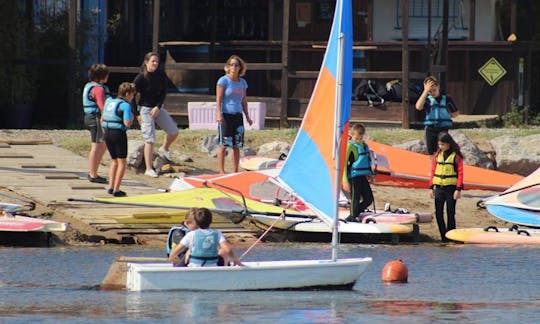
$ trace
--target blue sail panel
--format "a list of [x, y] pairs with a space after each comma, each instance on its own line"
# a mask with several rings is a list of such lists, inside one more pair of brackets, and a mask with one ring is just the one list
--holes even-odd
[[[278, 181], [314, 210], [321, 218], [329, 223], [336, 217], [337, 203], [337, 196], [336, 189], [341, 185], [341, 175], [336, 175], [342, 168], [343, 161], [338, 166], [339, 156], [344, 157], [346, 138], [346, 133], [350, 116], [350, 109], [352, 89], [352, 24], [351, 5], [350, 1], [337, 1], [333, 25], [321, 69], [311, 98], [299, 131], [287, 158], [278, 177]], [[340, 47], [339, 37], [343, 37], [343, 46]], [[343, 83], [338, 85], [340, 71]], [[336, 97], [341, 93], [341, 98]]]

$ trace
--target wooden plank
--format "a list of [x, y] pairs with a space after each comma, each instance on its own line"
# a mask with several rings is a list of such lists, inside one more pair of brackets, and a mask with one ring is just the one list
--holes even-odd
[[34, 156], [30, 154], [22, 153], [0, 153], [0, 158], [34, 158]]
[[75, 190], [97, 190], [97, 189], [101, 190], [106, 189], [105, 185], [94, 185], [88, 184], [90, 185], [70, 185], [70, 189]]
[[0, 148], [9, 148], [11, 147], [10, 144], [4, 142], [0, 142]]
[[52, 140], [48, 139], [24, 139], [20, 140], [14, 139], [5, 139], [0, 141], [11, 145], [32, 145], [49, 144], [53, 144]]
[[53, 180], [72, 179], [80, 179], [80, 176], [76, 174], [64, 173], [57, 173], [59, 174], [55, 174], [45, 175], [45, 179]]
[[43, 163], [28, 163], [27, 164], [23, 164], [22, 163], [21, 168], [56, 168], [56, 165]]

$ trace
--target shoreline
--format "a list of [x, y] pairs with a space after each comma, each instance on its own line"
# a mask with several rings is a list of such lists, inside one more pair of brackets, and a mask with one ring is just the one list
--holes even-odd
[[[392, 208], [404, 208], [411, 212], [422, 213], [433, 213], [433, 201], [429, 198], [427, 189], [412, 189], [381, 186], [374, 183], [372, 187], [374, 193], [376, 206], [384, 206], [387, 202], [391, 204]], [[456, 212], [457, 228], [494, 226], [509, 227], [508, 223], [501, 221], [492, 216], [484, 209], [478, 209], [476, 205], [479, 200], [498, 193], [494, 192], [475, 190], [464, 190], [462, 197], [457, 203]], [[38, 206], [30, 215], [40, 217], [44, 215], [49, 216], [54, 220], [66, 221], [72, 224], [73, 230], [65, 233], [56, 234], [60, 240], [59, 245], [98, 245], [109, 244], [106, 239], [99, 239], [102, 233], [68, 215], [63, 215], [45, 206]], [[48, 141], [57, 146], [61, 146], [67, 139], [76, 141], [80, 139], [80, 144], [76, 145], [77, 150], [86, 144], [89, 148], [88, 130], [0, 130], [0, 141], [5, 140], [19, 141], [30, 140]], [[182, 130], [179, 142], [172, 148], [175, 154], [185, 154], [193, 158], [193, 162], [180, 162], [194, 171], [189, 174], [211, 173], [216, 167], [216, 160], [206, 153], [200, 152], [199, 147], [193, 138], [200, 138], [205, 134], [214, 132], [194, 132]], [[420, 243], [441, 242], [436, 222], [433, 216], [433, 221], [428, 224], [419, 224], [420, 234]], [[136, 174], [135, 170], [128, 169], [127, 172], [141, 178], [155, 188], [167, 188], [173, 179], [166, 176], [152, 179]], [[141, 235], [137, 239], [137, 244], [149, 246], [163, 246], [167, 235]], [[244, 232], [237, 235], [227, 235], [234, 244], [248, 244], [255, 241], [257, 237], [248, 237]], [[129, 130], [128, 135], [130, 140], [139, 140], [141, 131], [136, 130]], [[276, 140], [275, 131], [269, 131], [269, 138], [261, 138], [260, 142], [269, 142]], [[103, 173], [108, 167], [108, 155], [106, 153], [99, 171]], [[294, 132], [284, 130], [276, 132], [292, 136]], [[228, 158], [225, 165], [230, 169], [230, 162]], [[84, 156], [84, 147], [80, 152], [76, 154]], [[405, 239], [402, 243], [407, 243]], [[252, 136], [263, 134], [259, 133]], [[192, 138], [188, 138], [189, 134]]]

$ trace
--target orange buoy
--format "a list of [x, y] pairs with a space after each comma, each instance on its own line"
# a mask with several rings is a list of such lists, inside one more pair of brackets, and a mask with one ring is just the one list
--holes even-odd
[[383, 268], [382, 271], [381, 278], [383, 282], [391, 282], [406, 283], [408, 280], [408, 270], [405, 264], [399, 259], [388, 262]]

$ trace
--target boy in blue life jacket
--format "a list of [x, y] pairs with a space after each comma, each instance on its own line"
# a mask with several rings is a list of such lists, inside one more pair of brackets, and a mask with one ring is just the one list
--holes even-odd
[[[167, 257], [169, 257], [172, 250], [175, 249], [180, 242], [183, 237], [189, 232], [197, 229], [198, 227], [195, 222], [195, 215], [197, 211], [197, 208], [191, 208], [187, 213], [184, 222], [179, 226], [174, 226], [169, 230], [167, 240], [166, 247], [167, 253]], [[178, 256], [179, 260], [174, 266], [182, 267], [183, 266], [187, 266], [187, 259], [185, 258], [188, 248], [186, 247], [180, 251]]]
[[128, 140], [126, 131], [133, 124], [133, 117], [131, 111], [131, 103], [136, 93], [136, 88], [132, 83], [124, 82], [119, 85], [117, 98], [108, 98], [105, 102], [103, 113], [101, 117], [101, 125], [105, 133], [105, 143], [110, 155], [111, 161], [109, 172], [109, 187], [107, 192], [116, 197], [121, 197], [126, 196], [126, 193], [119, 189], [124, 176], [127, 165]]
[[198, 208], [195, 214], [195, 222], [198, 227], [198, 229], [189, 232], [182, 238], [180, 242], [171, 252], [168, 259], [176, 265], [179, 261], [179, 254], [186, 248], [188, 248], [188, 255], [186, 256], [189, 260], [188, 267], [197, 267], [218, 266], [219, 255], [223, 256], [227, 265], [231, 262], [235, 265], [242, 265], [240, 261], [234, 253], [230, 245], [223, 235], [219, 230], [211, 229], [209, 227], [212, 222], [212, 213], [206, 208]]
[[365, 211], [368, 206], [373, 203], [374, 199], [372, 190], [370, 186], [369, 182], [374, 174], [375, 166], [374, 159], [371, 151], [363, 139], [365, 132], [365, 126], [361, 124], [355, 124], [350, 131], [350, 139], [347, 146], [345, 165], [342, 182], [342, 187], [345, 192], [350, 193], [351, 201], [351, 212], [345, 221], [362, 221], [358, 218], [360, 213]]
[[425, 112], [425, 118], [424, 122], [425, 128], [425, 141], [427, 148], [428, 155], [433, 155], [437, 149], [438, 137], [441, 132], [447, 132], [453, 125], [452, 119], [457, 117], [459, 114], [458, 110], [454, 102], [450, 96], [441, 94], [438, 80], [432, 76], [427, 76], [423, 82], [424, 90], [415, 104], [416, 110]]

